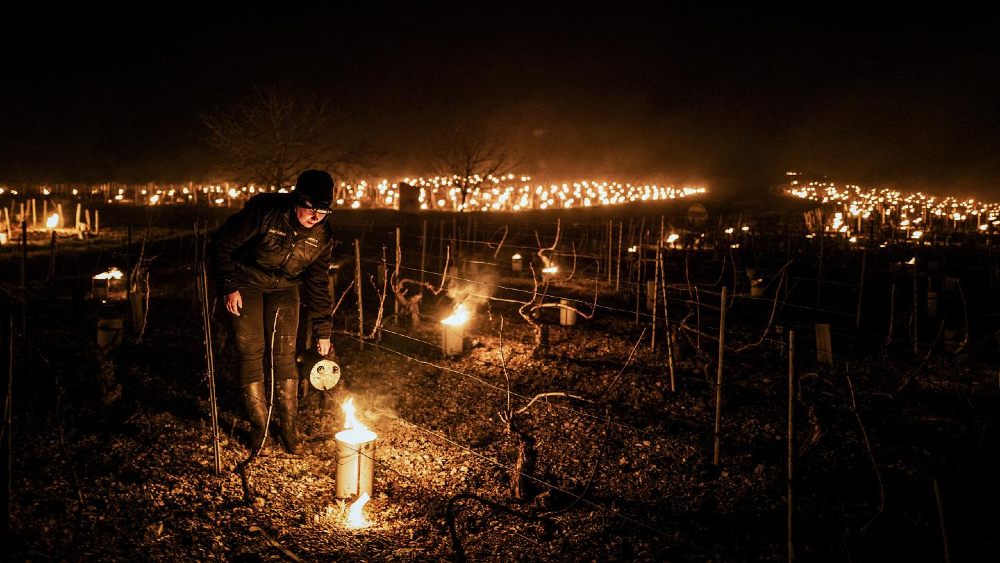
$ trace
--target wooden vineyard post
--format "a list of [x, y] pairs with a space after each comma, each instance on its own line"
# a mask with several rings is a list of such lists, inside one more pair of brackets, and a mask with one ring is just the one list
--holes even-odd
[[623, 231], [623, 222], [619, 220], [618, 245], [616, 259], [616, 265], [615, 288], [616, 292], [620, 290], [620, 280], [621, 258]]
[[636, 300], [635, 323], [638, 325], [640, 321], [640, 310], [642, 299], [642, 293], [645, 279], [644, 274], [645, 236], [644, 223], [646, 218], [642, 218], [642, 228], [640, 229], [638, 251], [636, 286]]
[[50, 242], [50, 257], [47, 277], [46, 280], [50, 284], [54, 279], [54, 275], [56, 258], [57, 242], [57, 235], [54, 228], [51, 233]]
[[787, 432], [787, 492], [787, 550], [789, 563], [794, 562], [793, 519], [794, 512], [793, 503], [794, 452], [794, 409], [795, 387], [795, 350], [794, 346], [795, 336], [795, 331], [791, 330], [789, 334], [788, 363], [788, 409]]
[[891, 286], [890, 299], [890, 311], [888, 329], [886, 341], [886, 344], [892, 344], [893, 332], [894, 319], [895, 307], [895, 295], [896, 285], [894, 281]]
[[613, 219], [608, 219], [608, 243], [607, 262], [608, 284], [610, 286], [612, 282], [612, 260], [613, 238]]
[[945, 563], [950, 563], [950, 552], [946, 530], [943, 508], [940, 489], [937, 479], [933, 479], [933, 486], [937, 510], [943, 550], [943, 556]]
[[364, 350], [364, 326], [363, 309], [362, 273], [362, 269], [360, 249], [360, 243], [358, 239], [354, 239], [354, 244], [356, 265], [355, 278], [355, 285], [357, 298], [358, 312], [358, 327], [359, 349]]
[[424, 282], [426, 262], [426, 249], [427, 227], [427, 221], [425, 218], [422, 222], [421, 249], [420, 274], [421, 287]]
[[23, 293], [26, 288], [26, 276], [27, 254], [27, 225], [26, 221], [22, 220], [21, 225], [21, 251], [22, 249], [21, 258], [20, 285]]
[[912, 323], [912, 351], [915, 356], [919, 354], [919, 308], [918, 289], [917, 264], [913, 263], [913, 300]]
[[824, 253], [825, 225], [822, 210], [820, 213], [820, 229], [819, 256], [816, 295], [816, 306], [819, 307], [822, 303], [821, 299], [823, 279]]
[[655, 352], [656, 342], [657, 309], [660, 281], [660, 268], [661, 242], [658, 240], [654, 265], [653, 300], [651, 328], [651, 350]]
[[665, 280], [665, 269], [662, 259], [660, 262], [660, 287], [662, 291], [663, 299], [663, 306], [664, 324], [666, 336], [668, 365], [670, 380], [670, 388], [671, 392], [676, 392], [676, 380], [674, 359], [673, 352], [673, 331], [671, 331], [668, 301], [668, 297]]
[[4, 411], [5, 415], [2, 423], [5, 430], [0, 441], [0, 455], [3, 465], [0, 471], [0, 483], [2, 499], [0, 509], [2, 513], [2, 524], [4, 532], [10, 530], [11, 464], [11, 441], [12, 405], [13, 401], [11, 395], [13, 387], [14, 325], [14, 316], [12, 310], [0, 322], [0, 367], [6, 374], [6, 383], [3, 393], [5, 407]]
[[444, 221], [442, 218], [439, 222], [438, 254], [438, 270], [443, 272], [444, 266], [445, 255], [444, 234]]
[[866, 266], [867, 252], [867, 247], [863, 251], [863, 255], [861, 269], [861, 273], [859, 281], [855, 323], [856, 329], [860, 328], [862, 313], [863, 290]]
[[[395, 233], [396, 236], [395, 241], [395, 264], [393, 282], [391, 286], [399, 282], [400, 264], [402, 257], [401, 251], [400, 228], [396, 226]], [[399, 301], [395, 298], [393, 299], [394, 309], [394, 315], [398, 318], [399, 310]]]
[[21, 344], [21, 357], [24, 357], [27, 351], [28, 334], [27, 333], [27, 320], [28, 298], [26, 281], [27, 273], [27, 225], [26, 220], [22, 220], [21, 225], [21, 238], [22, 246], [20, 280], [21, 314], [21, 326], [20, 336]]
[[725, 328], [727, 296], [727, 288], [723, 286], [721, 295], [720, 314], [719, 341], [718, 364], [717, 374], [715, 386], [715, 416], [714, 433], [713, 464], [718, 467], [720, 459], [721, 431], [721, 410], [724, 350], [725, 348]]
[[203, 333], [206, 355], [206, 375], [208, 382], [210, 399], [210, 407], [214, 453], [214, 460], [215, 474], [220, 475], [222, 468], [221, 461], [220, 440], [214, 367], [214, 357], [211, 327], [211, 313], [209, 299], [207, 272], [204, 263], [199, 266], [198, 289], [202, 309], [203, 325]]

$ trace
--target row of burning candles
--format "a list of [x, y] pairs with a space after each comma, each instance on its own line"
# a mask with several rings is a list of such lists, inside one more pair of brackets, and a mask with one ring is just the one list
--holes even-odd
[[792, 181], [785, 191], [789, 195], [823, 204], [843, 205], [846, 212], [835, 214], [833, 231], [846, 232], [847, 223], [855, 220], [860, 224], [861, 219], [868, 219], [875, 215], [879, 215], [884, 223], [888, 217], [897, 216], [899, 228], [915, 227], [921, 223], [928, 224], [932, 219], [949, 221], [955, 226], [972, 218], [976, 218], [976, 225], [979, 230], [986, 231], [989, 224], [1000, 225], [1000, 204], [952, 197], [940, 197], [917, 192], [905, 194], [897, 190], [853, 185], [840, 185], [830, 182], [806, 182]]
[[[454, 210], [515, 211], [526, 209], [569, 208], [624, 204], [628, 202], [677, 199], [704, 193], [706, 188], [695, 186], [678, 187], [655, 184], [632, 184], [627, 182], [583, 180], [544, 184], [534, 183], [531, 177], [510, 174], [502, 176], [473, 176], [464, 179], [457, 176], [415, 177], [393, 182], [385, 179], [372, 183], [367, 181], [341, 182], [337, 191], [336, 206], [356, 209], [361, 207], [390, 208], [398, 206], [402, 183], [418, 188], [420, 209]], [[113, 194], [102, 188], [91, 188], [91, 194], [108, 194], [108, 203], [121, 202], [131, 198], [136, 202], [143, 201], [148, 205], [194, 201], [196, 193], [216, 205], [224, 206], [261, 192], [286, 190], [251, 185], [232, 187], [222, 185], [152, 188], [115, 188]], [[20, 195], [20, 190], [0, 188], [0, 194]], [[42, 196], [50, 196], [51, 190], [44, 187], [40, 189]], [[79, 197], [80, 191], [74, 188], [73, 195]]]

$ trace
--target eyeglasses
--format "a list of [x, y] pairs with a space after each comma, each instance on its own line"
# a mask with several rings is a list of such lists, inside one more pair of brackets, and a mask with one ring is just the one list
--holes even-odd
[[324, 216], [332, 213], [332, 209], [314, 207], [311, 203], [306, 201], [299, 202], [300, 207], [310, 212], [318, 214]]

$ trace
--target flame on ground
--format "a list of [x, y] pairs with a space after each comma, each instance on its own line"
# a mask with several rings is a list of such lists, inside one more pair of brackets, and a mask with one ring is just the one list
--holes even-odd
[[464, 303], [460, 303], [454, 310], [451, 315], [441, 321], [442, 324], [449, 326], [461, 326], [468, 322], [471, 317], [471, 313]]
[[371, 522], [366, 519], [363, 513], [363, 509], [364, 507], [370, 499], [368, 493], [364, 491], [355, 502], [351, 504], [348, 510], [347, 523], [348, 527], [353, 528], [363, 528], [371, 525]]

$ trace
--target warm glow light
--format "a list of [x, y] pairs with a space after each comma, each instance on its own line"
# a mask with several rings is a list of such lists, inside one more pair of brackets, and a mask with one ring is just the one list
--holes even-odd
[[667, 241], [670, 245], [677, 241], [680, 237], [677, 233], [673, 233], [668, 236]]
[[336, 440], [352, 445], [361, 444], [377, 439], [377, 434], [373, 432], [357, 419], [352, 397], [343, 403], [342, 407], [345, 417], [344, 429], [335, 435]]
[[58, 213], [54, 213], [48, 217], [46, 221], [46, 227], [50, 229], [54, 229], [58, 226], [60, 217], [59, 217]]
[[522, 260], [522, 256], [518, 253], [516, 253], [512, 256], [512, 260]]
[[105, 272], [93, 276], [93, 279], [97, 280], [101, 280], [116, 279], [114, 280], [122, 279], [123, 274], [117, 267], [113, 267]]
[[368, 526], [371, 524], [364, 516], [363, 509], [370, 499], [370, 498], [367, 492], [363, 492], [355, 502], [351, 504], [348, 510], [347, 522], [347, 526], [351, 528], [363, 528]]
[[542, 268], [542, 273], [544, 274], [548, 274], [550, 275], [558, 273], [558, 267], [556, 266], [550, 266], [548, 267]]
[[465, 305], [461, 302], [454, 310], [451, 315], [442, 320], [441, 323], [448, 326], [461, 326], [468, 322], [471, 317], [471, 313]]
[[923, 235], [923, 231], [917, 230], [911, 234], [911, 238], [914, 239], [920, 239]]

